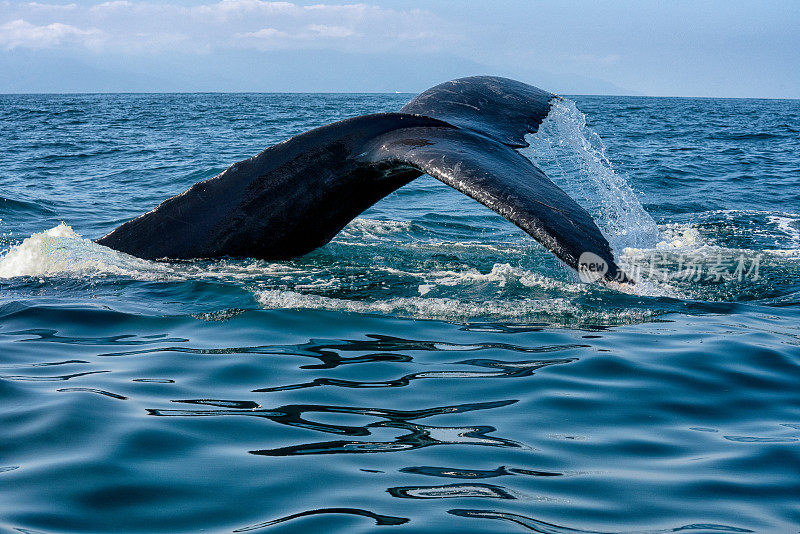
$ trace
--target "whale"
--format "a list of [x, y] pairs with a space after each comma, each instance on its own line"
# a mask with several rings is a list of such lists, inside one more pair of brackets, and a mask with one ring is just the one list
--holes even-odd
[[593, 272], [601, 282], [634, 283], [617, 264], [610, 245], [589, 213], [557, 186], [534, 163], [516, 150], [528, 146], [524, 136], [536, 132], [559, 96], [520, 81], [494, 76], [474, 76], [448, 81], [424, 91], [396, 112], [369, 114], [342, 120], [293, 136], [160, 203], [156, 208], [123, 224], [95, 242], [116, 250], [147, 260], [183, 260], [234, 257], [285, 260], [306, 254], [328, 243], [349, 222], [384, 197], [426, 173], [488, 207], [524, 231], [578, 273]]

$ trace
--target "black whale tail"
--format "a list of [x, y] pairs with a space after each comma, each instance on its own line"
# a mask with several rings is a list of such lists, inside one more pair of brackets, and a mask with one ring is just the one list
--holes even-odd
[[347, 223], [382, 198], [425, 172], [478, 201], [524, 230], [571, 267], [581, 272], [587, 254], [604, 265], [599, 280], [633, 283], [616, 264], [610, 246], [589, 214], [516, 149], [527, 145], [523, 136], [537, 131], [555, 95], [523, 83], [503, 78], [483, 76], [453, 80], [429, 89], [410, 101], [400, 112], [360, 116], [318, 128], [281, 142], [168, 200], [146, 214], [124, 224], [96, 242], [145, 259], [184, 259], [229, 256], [286, 259], [304, 254], [330, 241]]

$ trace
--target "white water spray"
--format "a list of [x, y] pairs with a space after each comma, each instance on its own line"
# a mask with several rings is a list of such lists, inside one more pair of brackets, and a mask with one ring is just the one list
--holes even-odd
[[659, 229], [655, 221], [644, 209], [633, 190], [622, 175], [615, 172], [606, 154], [606, 149], [599, 135], [586, 125], [586, 117], [571, 100], [555, 100], [548, 115], [542, 123], [537, 133], [526, 137], [530, 147], [519, 150], [540, 167], [570, 196], [591, 213], [617, 255], [627, 247], [646, 248], [653, 247], [660, 239]]

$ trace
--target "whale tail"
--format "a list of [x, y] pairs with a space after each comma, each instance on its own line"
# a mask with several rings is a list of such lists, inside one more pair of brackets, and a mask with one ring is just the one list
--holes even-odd
[[449, 81], [423, 92], [396, 113], [373, 114], [347, 119], [297, 135], [227, 169], [216, 177], [200, 182], [98, 240], [99, 244], [147, 259], [184, 259], [234, 256], [278, 260], [300, 256], [326, 244], [350, 221], [386, 195], [426, 173], [492, 209], [528, 233], [568, 265], [580, 272], [587, 253], [605, 264], [600, 280], [632, 283], [615, 262], [611, 248], [590, 215], [529, 160], [513, 149], [527, 146], [524, 135], [536, 132], [556, 96], [521, 82], [495, 77], [481, 76]]

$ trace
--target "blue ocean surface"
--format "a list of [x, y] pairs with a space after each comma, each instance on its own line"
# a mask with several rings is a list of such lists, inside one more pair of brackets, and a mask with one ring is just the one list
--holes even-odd
[[331, 243], [304, 257], [282, 262], [236, 259], [168, 263], [141, 260], [97, 245], [91, 241], [191, 185], [294, 134], [357, 114], [397, 110], [413, 95], [353, 94], [97, 94], [93, 95], [0, 95], [0, 531], [29, 533], [362, 532], [434, 533], [719, 532], [797, 532], [800, 524], [800, 101], [582, 96], [557, 102], [524, 153], [592, 213], [637, 286], [624, 292], [586, 283], [522, 231], [483, 206], [427, 176], [386, 197], [346, 227]]

